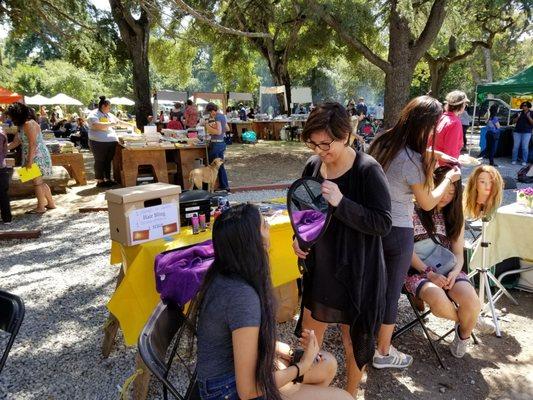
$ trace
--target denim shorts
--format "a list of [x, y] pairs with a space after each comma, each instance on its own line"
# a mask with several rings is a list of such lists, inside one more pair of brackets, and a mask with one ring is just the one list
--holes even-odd
[[[202, 400], [240, 400], [237, 392], [235, 376], [233, 373], [226, 374], [216, 377], [203, 380], [198, 379], [198, 384], [200, 396]], [[255, 399], [258, 400], [264, 400], [263, 396]]]

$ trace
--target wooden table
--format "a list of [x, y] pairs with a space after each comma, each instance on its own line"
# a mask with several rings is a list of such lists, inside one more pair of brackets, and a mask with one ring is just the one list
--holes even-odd
[[60, 154], [51, 154], [52, 166], [63, 166], [67, 171], [72, 178], [75, 179], [76, 183], [83, 186], [87, 184], [85, 172], [85, 168], [83, 156], [81, 153], [64, 153]]
[[241, 142], [242, 133], [249, 130], [253, 130], [253, 122], [251, 121], [236, 121], [234, 122], [230, 122], [228, 123], [230, 127], [232, 134], [234, 143], [235, 142]]
[[[118, 144], [113, 162], [113, 173], [114, 179], [124, 187], [136, 186], [139, 172], [139, 166], [150, 166], [154, 177], [157, 182], [172, 183], [180, 185], [184, 189], [190, 189], [189, 174], [193, 168], [195, 159], [199, 158], [203, 159], [205, 165], [207, 165], [208, 157], [206, 146], [188, 146], [169, 148], [155, 146], [137, 147], [126, 147]], [[169, 178], [167, 162], [176, 164], [177, 168], [177, 173]]]
[[253, 121], [253, 128], [254, 132], [256, 132], [258, 139], [269, 140], [280, 140], [280, 132], [283, 127], [290, 124], [292, 120], [272, 120], [268, 121]]

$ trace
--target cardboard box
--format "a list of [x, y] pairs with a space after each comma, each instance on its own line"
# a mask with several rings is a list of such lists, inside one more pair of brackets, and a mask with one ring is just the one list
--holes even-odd
[[110, 234], [111, 239], [128, 246], [134, 245], [163, 237], [178, 234], [180, 229], [179, 208], [179, 195], [181, 191], [181, 186], [162, 183], [154, 183], [145, 185], [111, 190], [107, 191], [105, 196], [108, 203]]

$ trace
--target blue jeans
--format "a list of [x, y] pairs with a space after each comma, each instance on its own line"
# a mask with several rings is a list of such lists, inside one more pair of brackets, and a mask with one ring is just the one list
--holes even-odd
[[528, 156], [529, 144], [532, 134], [532, 133], [513, 132], [513, 140], [512, 161], [514, 162], [518, 161], [518, 152], [520, 147], [522, 152], [521, 157], [523, 162], [528, 162]]
[[[210, 164], [215, 158], [220, 158], [224, 161], [224, 153], [226, 149], [226, 145], [225, 142], [211, 142], [209, 146], [208, 156]], [[219, 169], [218, 173], [218, 177], [220, 189], [229, 189], [229, 185], [227, 176], [223, 163]]]
[[[198, 380], [199, 393], [202, 400], [239, 400], [239, 398], [236, 386], [236, 380], [233, 372], [228, 374], [222, 375], [217, 377], [208, 379], [203, 381], [199, 379]], [[253, 399], [256, 400], [264, 400], [266, 399], [262, 396]]]

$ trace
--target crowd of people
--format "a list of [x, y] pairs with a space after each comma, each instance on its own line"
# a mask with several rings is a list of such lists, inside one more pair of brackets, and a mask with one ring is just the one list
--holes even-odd
[[[231, 208], [217, 219], [213, 228], [215, 261], [203, 283], [191, 321], [198, 334], [198, 377], [201, 395], [205, 399], [297, 398], [308, 399], [351, 398], [355, 396], [366, 365], [371, 364], [376, 368], [407, 368], [413, 361], [413, 357], [396, 349], [390, 342], [398, 314], [398, 301], [403, 287], [415, 297], [427, 303], [435, 315], [455, 322], [455, 334], [449, 350], [454, 357], [463, 358], [473, 330], [477, 328], [485, 332], [494, 328], [479, 317], [480, 303], [472, 284], [463, 270], [464, 225], [465, 217], [461, 172], [454, 157], [463, 145], [450, 137], [438, 138], [450, 126], [455, 127], [458, 110], [464, 109], [469, 99], [461, 91], [448, 95], [448, 111], [437, 100], [428, 96], [417, 97], [406, 105], [394, 127], [375, 139], [367, 154], [353, 149], [349, 144], [352, 128], [349, 111], [337, 103], [323, 103], [310, 113], [301, 138], [315, 154], [307, 162], [302, 175], [322, 179], [322, 194], [332, 209], [332, 218], [324, 234], [310, 250], [302, 250], [297, 239], [292, 243], [295, 254], [306, 261], [303, 283], [300, 343], [304, 349], [302, 358], [294, 358], [285, 344], [277, 342], [268, 261], [269, 236], [267, 223], [254, 205], [242, 205]], [[332, 324], [339, 325], [345, 353], [347, 380], [345, 390], [327, 387], [337, 371], [335, 358], [321, 349], [326, 329]], [[428, 241], [437, 243], [453, 257], [445, 271], [428, 264], [425, 257]], [[502, 184], [489, 165], [474, 177], [476, 189], [489, 194]]]

